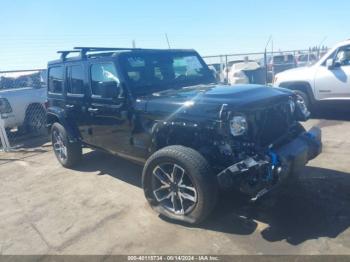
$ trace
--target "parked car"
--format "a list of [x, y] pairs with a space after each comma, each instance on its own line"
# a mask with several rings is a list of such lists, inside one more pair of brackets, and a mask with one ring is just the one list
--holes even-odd
[[228, 74], [231, 68], [234, 64], [246, 62], [253, 62], [255, 61], [247, 60], [239, 59], [241, 60], [238, 60], [228, 61], [226, 66], [224, 63], [223, 67], [223, 69], [220, 73], [220, 78], [221, 82], [226, 83], [228, 83]]
[[215, 205], [219, 188], [233, 187], [248, 195], [255, 200], [282, 182], [296, 177], [300, 169], [311, 159], [317, 156], [321, 150], [321, 136], [320, 129], [316, 127], [307, 132], [298, 121], [304, 121], [308, 118], [292, 91], [256, 85], [243, 85], [234, 87], [218, 85], [205, 62], [194, 50], [175, 50], [96, 48], [81, 47], [74, 49], [80, 52], [79, 57], [67, 58], [68, 51], [62, 51], [61, 59], [48, 63], [48, 124], [51, 129], [53, 149], [58, 160], [64, 167], [71, 167], [79, 162], [82, 156], [82, 147], [89, 147], [106, 151], [143, 164], [142, 183], [146, 199], [154, 210], [168, 218], [194, 224], [203, 221], [211, 212]]
[[253, 61], [243, 61], [245, 62], [234, 63], [231, 67], [228, 73], [228, 82], [230, 85], [241, 84], [261, 84], [265, 83], [265, 81], [263, 77], [264, 73], [260, 66], [257, 62]]
[[309, 66], [310, 65], [314, 64], [317, 60], [317, 59], [316, 55], [311, 53], [306, 53], [308, 54], [300, 54], [296, 55], [296, 61], [297, 67]]
[[323, 56], [318, 62], [311, 66], [307, 67], [292, 69], [276, 75], [274, 81], [275, 86], [287, 88], [295, 91], [300, 102], [304, 103], [310, 111], [314, 105], [323, 103], [324, 102], [334, 102], [338, 103], [350, 100], [350, 40], [347, 40], [338, 44]]
[[[291, 69], [296, 67], [296, 61], [293, 54], [281, 54], [279, 55], [273, 55], [267, 56], [267, 80], [270, 84], [273, 80], [273, 76], [277, 74], [286, 70]], [[261, 58], [259, 64], [265, 69], [265, 58]]]
[[7, 73], [2, 75], [0, 79], [0, 115], [5, 128], [8, 129], [12, 129], [16, 128], [26, 132], [37, 130], [45, 126], [46, 122], [46, 111], [45, 104], [47, 97], [47, 92], [44, 79], [46, 76], [46, 70], [45, 72], [13, 73]]

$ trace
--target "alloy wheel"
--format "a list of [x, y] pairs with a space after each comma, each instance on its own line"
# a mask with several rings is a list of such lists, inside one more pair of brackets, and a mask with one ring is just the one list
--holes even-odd
[[192, 211], [195, 206], [197, 202], [197, 191], [192, 182], [190, 178], [186, 172], [184, 168], [177, 164], [169, 163], [165, 163], [156, 166], [153, 171], [153, 194], [156, 199], [161, 206], [167, 210], [177, 215], [184, 215]]
[[299, 94], [296, 94], [296, 100], [299, 105], [301, 109], [304, 114], [305, 115], [310, 114], [309, 111], [308, 105], [307, 102], [303, 96]]
[[59, 131], [55, 130], [54, 129], [52, 137], [53, 147], [56, 154], [60, 159], [61, 161], [65, 161], [67, 158], [67, 148], [65, 144]]

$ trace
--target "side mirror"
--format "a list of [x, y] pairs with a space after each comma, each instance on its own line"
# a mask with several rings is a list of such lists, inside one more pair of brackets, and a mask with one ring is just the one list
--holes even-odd
[[334, 61], [331, 57], [330, 59], [327, 59], [326, 62], [326, 66], [328, 69], [332, 69], [334, 66]]

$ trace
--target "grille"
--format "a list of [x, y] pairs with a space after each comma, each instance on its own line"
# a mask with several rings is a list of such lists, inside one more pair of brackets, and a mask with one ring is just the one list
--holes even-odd
[[257, 112], [255, 118], [256, 124], [256, 128], [257, 132], [256, 133], [257, 139], [260, 145], [266, 146], [272, 143], [282, 136], [286, 134], [293, 122], [292, 114], [291, 113], [289, 103], [282, 103], [275, 106], [264, 109]]

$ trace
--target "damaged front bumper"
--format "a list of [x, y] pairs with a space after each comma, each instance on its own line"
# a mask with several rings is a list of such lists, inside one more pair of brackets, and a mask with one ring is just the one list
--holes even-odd
[[251, 196], [252, 200], [255, 200], [266, 193], [271, 189], [289, 176], [297, 175], [307, 162], [320, 154], [322, 150], [321, 131], [319, 127], [313, 127], [308, 132], [304, 132], [294, 139], [277, 148], [270, 149], [263, 155], [252, 156], [230, 166], [222, 171], [217, 175], [218, 181], [220, 186], [225, 188], [232, 187], [238, 187], [240, 191]]

